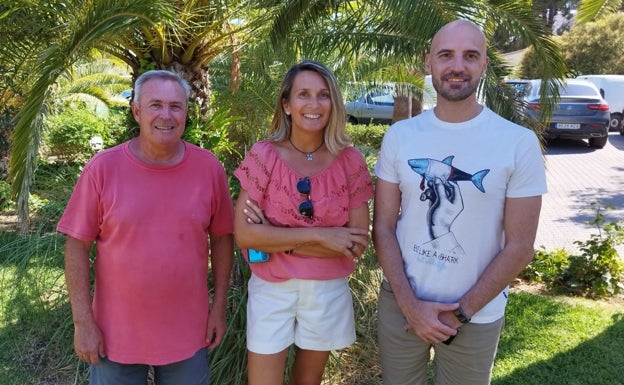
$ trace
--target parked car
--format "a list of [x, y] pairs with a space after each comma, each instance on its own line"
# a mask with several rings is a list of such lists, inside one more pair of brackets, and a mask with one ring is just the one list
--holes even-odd
[[394, 97], [391, 89], [383, 89], [369, 92], [354, 101], [350, 102], [345, 105], [348, 122], [355, 124], [367, 124], [371, 123], [386, 124], [390, 124], [392, 120], [394, 105]]
[[[587, 139], [591, 147], [602, 148], [607, 144], [610, 118], [609, 105], [602, 97], [597, 87], [589, 81], [578, 79], [566, 79], [559, 89], [560, 100], [553, 108], [551, 118], [543, 134], [546, 139], [560, 138], [579, 139]], [[516, 90], [516, 96], [522, 98], [524, 102], [525, 113], [532, 118], [541, 120], [541, 111], [539, 102], [541, 79], [531, 80], [510, 80], [505, 82]]]
[[606, 100], [610, 107], [610, 131], [618, 131], [624, 136], [624, 75], [581, 75], [576, 78], [589, 81], [597, 87], [601, 93], [602, 97]]
[[[376, 89], [368, 92], [355, 100], [345, 104], [347, 119], [350, 123], [357, 124], [367, 124], [371, 123], [386, 124], [390, 124], [392, 120], [394, 108], [394, 89], [391, 87]], [[423, 110], [435, 107], [436, 98], [436, 94], [431, 82], [431, 76], [427, 75], [424, 80], [425, 89], [423, 95]]]

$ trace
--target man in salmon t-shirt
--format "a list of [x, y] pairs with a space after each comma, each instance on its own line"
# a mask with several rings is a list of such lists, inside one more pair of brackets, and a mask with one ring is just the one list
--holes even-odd
[[[146, 383], [148, 368], [153, 366], [157, 384], [209, 384], [207, 352], [221, 342], [226, 328], [225, 309], [233, 256], [233, 209], [225, 171], [214, 154], [182, 140], [190, 91], [188, 84], [177, 74], [167, 71], [149, 71], [137, 78], [132, 106], [133, 115], [141, 128], [138, 137], [96, 154], [83, 170], [57, 228], [59, 232], [66, 234], [65, 259], [66, 278], [75, 328], [74, 345], [78, 357], [90, 364], [90, 385]], [[89, 251], [95, 242], [95, 284], [93, 300], [91, 296]], [[215, 292], [211, 301], [207, 284], [209, 269], [209, 257]]]

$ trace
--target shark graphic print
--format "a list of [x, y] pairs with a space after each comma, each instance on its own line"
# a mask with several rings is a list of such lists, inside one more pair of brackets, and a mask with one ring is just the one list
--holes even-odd
[[407, 162], [411, 169], [422, 177], [420, 185], [421, 194], [420, 200], [429, 204], [426, 220], [431, 240], [421, 245], [415, 245], [415, 251], [420, 263], [435, 264], [442, 270], [447, 263], [456, 263], [459, 256], [465, 255], [464, 250], [455, 237], [452, 230], [453, 223], [461, 214], [464, 208], [461, 189], [465, 187], [475, 188], [485, 193], [483, 182], [490, 170], [486, 169], [478, 171], [473, 174], [457, 168], [452, 165], [454, 156], [449, 156], [440, 161], [429, 158], [411, 159]]

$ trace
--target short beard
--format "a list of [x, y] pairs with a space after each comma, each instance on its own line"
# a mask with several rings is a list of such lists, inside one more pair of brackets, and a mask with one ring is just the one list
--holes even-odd
[[[480, 80], [478, 77], [476, 81], [465, 74], [461, 73], [459, 74], [448, 74], [444, 75], [439, 79], [432, 77], [432, 84], [434, 88], [437, 92], [439, 96], [448, 101], [462, 101], [467, 99], [477, 92]], [[453, 77], [455, 76], [458, 77], [469, 78], [467, 87], [463, 87], [458, 89], [450, 88], [452, 89], [445, 89], [442, 83], [443, 79]]]

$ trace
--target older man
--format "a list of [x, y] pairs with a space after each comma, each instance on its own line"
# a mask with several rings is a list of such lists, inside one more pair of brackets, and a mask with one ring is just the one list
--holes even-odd
[[[222, 340], [226, 329], [225, 308], [233, 257], [233, 210], [225, 171], [214, 154], [183, 141], [190, 87], [179, 75], [167, 71], [148, 71], [136, 80], [132, 112], [141, 129], [138, 137], [97, 154], [84, 168], [56, 230], [67, 235], [65, 251], [66, 277], [75, 328], [74, 342], [76, 354], [90, 365], [90, 384], [146, 384], [149, 366], [153, 366], [157, 384], [208, 384], [209, 376], [207, 349], [216, 347]], [[89, 252], [94, 242], [96, 251], [94, 264], [95, 286], [93, 301], [91, 297]], [[215, 292], [210, 304], [208, 285], [209, 257]]]

